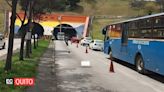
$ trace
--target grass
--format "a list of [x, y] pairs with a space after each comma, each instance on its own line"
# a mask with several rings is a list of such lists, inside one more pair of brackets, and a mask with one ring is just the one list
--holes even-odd
[[5, 72], [4, 69], [5, 62], [4, 61], [0, 61], [0, 92], [22, 92], [24, 91], [26, 87], [16, 87], [12, 85], [6, 85], [5, 82], [5, 78], [23, 77], [34, 77], [34, 79], [37, 73], [36, 71], [39, 61], [40, 57], [41, 57], [47, 48], [49, 44], [50, 43], [46, 40], [40, 40], [39, 45], [40, 46], [36, 49], [33, 49], [33, 54], [32, 52], [31, 58], [27, 58], [23, 61], [19, 61], [18, 53], [17, 53], [13, 55], [12, 64], [12, 70], [8, 72]]

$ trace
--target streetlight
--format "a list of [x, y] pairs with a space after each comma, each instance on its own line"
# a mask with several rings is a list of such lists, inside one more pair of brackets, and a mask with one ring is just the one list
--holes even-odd
[[58, 15], [58, 19], [60, 26], [60, 34], [62, 30], [61, 31], [62, 27], [61, 22], [62, 18], [61, 14], [59, 17]]

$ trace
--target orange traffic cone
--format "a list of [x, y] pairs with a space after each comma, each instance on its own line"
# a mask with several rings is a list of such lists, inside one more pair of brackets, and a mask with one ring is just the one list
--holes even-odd
[[88, 53], [88, 49], [86, 45], [86, 53]]
[[78, 49], [78, 42], [76, 46]]
[[114, 67], [113, 62], [112, 60], [109, 68], [109, 72], [114, 73]]

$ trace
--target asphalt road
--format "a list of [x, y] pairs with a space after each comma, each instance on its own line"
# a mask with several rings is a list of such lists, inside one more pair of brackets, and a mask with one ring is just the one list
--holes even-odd
[[[6, 45], [5, 49], [0, 49], [0, 57], [6, 55], [7, 54], [8, 44], [8, 39], [6, 39]], [[13, 49], [14, 51], [20, 48], [20, 44], [21, 40], [19, 39], [14, 39], [14, 44]]]
[[[150, 76], [140, 74], [131, 68], [125, 66], [121, 64], [114, 62], [114, 68], [115, 72], [113, 73], [109, 72], [110, 59], [107, 59], [107, 56], [103, 54], [103, 52], [88, 50], [88, 52], [86, 55], [85, 51], [85, 47], [80, 46], [76, 47], [76, 44], [69, 45], [67, 48], [66, 44], [62, 41], [56, 41], [55, 44], [55, 57], [57, 70], [57, 74], [56, 72], [58, 82], [57, 85], [57, 92], [164, 92], [164, 83], [149, 77]], [[81, 65], [81, 61], [90, 61], [91, 65], [90, 67], [82, 67]], [[71, 53], [67, 52], [70, 51]], [[158, 80], [158, 75], [157, 78]]]

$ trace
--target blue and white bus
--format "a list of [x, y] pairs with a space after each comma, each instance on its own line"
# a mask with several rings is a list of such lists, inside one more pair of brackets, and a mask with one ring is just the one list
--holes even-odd
[[136, 70], [141, 73], [144, 73], [146, 69], [147, 70], [152, 71], [159, 74], [164, 75], [164, 13], [160, 13], [158, 14], [150, 15], [142, 17], [132, 19], [116, 23], [111, 24], [107, 26], [103, 29], [104, 40], [104, 53], [109, 54], [112, 58], [116, 58], [122, 61], [123, 61], [127, 62], [136, 66]]

